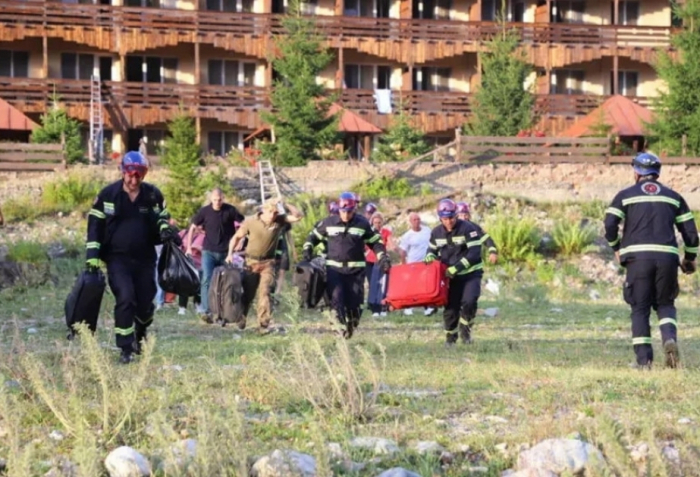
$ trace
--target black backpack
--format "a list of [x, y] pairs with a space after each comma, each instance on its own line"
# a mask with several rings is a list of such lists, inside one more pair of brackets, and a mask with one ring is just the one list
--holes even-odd
[[70, 293], [66, 299], [64, 307], [66, 321], [69, 331], [67, 338], [72, 340], [76, 333], [73, 325], [79, 323], [86, 323], [92, 333], [96, 332], [98, 318], [102, 300], [106, 286], [105, 276], [101, 270], [97, 269], [96, 271], [83, 271], [78, 277]]

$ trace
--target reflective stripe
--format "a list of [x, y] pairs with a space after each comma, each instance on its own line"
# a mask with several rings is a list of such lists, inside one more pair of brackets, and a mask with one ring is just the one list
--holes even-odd
[[466, 238], [462, 236], [457, 236], [459, 237], [453, 237], [452, 242], [455, 244], [461, 244], [466, 242]]
[[469, 261], [465, 257], [461, 259], [460, 262], [461, 263], [466, 267], [468, 268], [470, 265]]
[[281, 256], [283, 254], [281, 250], [276, 250], [275, 255], [277, 256]]
[[490, 237], [488, 233], [485, 233], [480, 240], [481, 244], [485, 243]]
[[313, 244], [310, 242], [305, 242], [303, 245], [303, 249], [309, 248], [313, 248]]
[[698, 254], [699, 248], [697, 247], [692, 247], [686, 246], [685, 248], [685, 252], [692, 253]]
[[457, 270], [458, 269], [454, 266], [452, 266], [447, 269], [447, 272], [452, 274], [456, 274]]
[[438, 248], [437, 245], [432, 244], [434, 243], [429, 243], [429, 248], [435, 250]]
[[89, 215], [91, 215], [101, 219], [105, 219], [106, 218], [106, 214], [94, 208], [90, 210]]
[[459, 321], [459, 323], [464, 325], [467, 326], [471, 326], [472, 322], [469, 321], [463, 318], [460, 318]]
[[352, 268], [365, 267], [366, 263], [363, 261], [347, 262], [343, 262], [332, 260], [326, 260], [326, 265], [340, 267], [347, 267]]
[[625, 217], [625, 213], [621, 210], [614, 207], [608, 207], [610, 208], [606, 209], [606, 213], [611, 214], [617, 216], [622, 219], [626, 218]]
[[159, 230], [161, 231], [167, 228], [168, 228], [168, 224], [166, 223], [162, 223], [160, 226]]
[[483, 263], [479, 263], [475, 265], [474, 265], [459, 273], [458, 275], [465, 275], [483, 269]]
[[619, 237], [613, 241], [609, 242], [608, 241], [609, 246], [613, 247], [619, 243], [620, 243], [620, 237]]
[[659, 320], [659, 326], [661, 326], [667, 324], [671, 324], [675, 327], [677, 327], [677, 320], [673, 318], [664, 318]]
[[437, 258], [436, 254], [428, 253], [424, 259], [431, 259], [436, 260]]
[[333, 226], [328, 226], [326, 229], [328, 233], [329, 234], [334, 233], [332, 234], [343, 233], [345, 232], [345, 227]]
[[314, 235], [319, 239], [322, 240], [324, 239], [323, 235], [320, 234], [317, 229], [314, 228], [313, 231]]
[[354, 235], [362, 236], [366, 233], [365, 229], [355, 227], [351, 227], [348, 229], [348, 233]]
[[100, 249], [100, 243], [98, 242], [87, 242], [86, 245], [86, 249]]
[[376, 243], [377, 242], [381, 240], [381, 237], [377, 234], [375, 234], [375, 235], [365, 240], [365, 243], [370, 244]]
[[632, 339], [633, 345], [649, 344], [652, 344], [652, 338], [650, 337], [637, 337]]
[[114, 203], [108, 202], [104, 202], [103, 205], [103, 209], [105, 213], [110, 214], [114, 214], [115, 206], [114, 208]]
[[447, 240], [445, 239], [435, 239], [435, 243], [440, 246], [443, 246], [447, 244]]
[[115, 334], [125, 336], [127, 336], [133, 333], [134, 333], [134, 326], [127, 328], [120, 328], [116, 327], [114, 328]]
[[497, 250], [495, 247], [491, 247], [488, 249], [489, 253], [492, 253], [497, 254], [498, 251]]
[[654, 202], [659, 202], [668, 203], [680, 208], [680, 203], [678, 200], [663, 196], [639, 196], [637, 197], [628, 198], [622, 200], [622, 205], [625, 206], [631, 204], [645, 203]]
[[457, 334], [459, 330], [458, 329], [458, 328], [453, 329], [455, 330], [447, 330], [445, 331], [449, 334]]
[[478, 246], [482, 244], [482, 240], [475, 240], [477, 241], [473, 241], [466, 243], [467, 247], [471, 247]]
[[674, 254], [679, 255], [679, 251], [677, 247], [671, 246], [660, 245], [650, 244], [643, 244], [641, 245], [633, 245], [620, 249], [620, 254], [623, 254], [635, 252], [659, 252], [670, 253]]
[[376, 256], [377, 260], [380, 260], [384, 255], [384, 253], [383, 252], [379, 252]]
[[687, 212], [689, 213], [686, 213], [676, 217], [675, 221], [676, 223], [680, 223], [694, 219], [692, 212]]

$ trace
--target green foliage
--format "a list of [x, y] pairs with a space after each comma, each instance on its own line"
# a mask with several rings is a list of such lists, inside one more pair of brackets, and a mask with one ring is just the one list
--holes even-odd
[[426, 153], [430, 150], [430, 146], [425, 142], [425, 137], [421, 131], [413, 125], [410, 117], [402, 108], [397, 116], [395, 116], [386, 132], [379, 137], [377, 149], [373, 154], [373, 159], [379, 162], [390, 162], [401, 161], [416, 157]]
[[[338, 138], [338, 116], [328, 115], [333, 99], [328, 97], [322, 84], [317, 84], [316, 78], [325, 69], [332, 59], [332, 54], [322, 46], [322, 39], [315, 33], [313, 20], [293, 13], [282, 20], [284, 34], [275, 37], [275, 45], [280, 55], [272, 59], [273, 68], [280, 76], [274, 81], [270, 99], [272, 112], [262, 112], [262, 119], [270, 125], [275, 136], [275, 143], [261, 143], [260, 148], [264, 157], [270, 159], [275, 165], [294, 166], [304, 165], [309, 160], [319, 159], [322, 150], [331, 148]], [[299, 11], [294, 1], [291, 9]]]
[[31, 241], [22, 240], [8, 245], [8, 257], [11, 261], [26, 263], [42, 263], [47, 262], [49, 258], [43, 245], [39, 243]]
[[316, 223], [328, 216], [327, 201], [323, 198], [308, 197], [298, 197], [295, 204], [304, 215], [302, 219], [294, 224], [292, 228], [292, 238], [295, 250], [297, 251], [297, 256], [301, 256], [303, 245], [308, 235], [312, 230]]
[[381, 176], [360, 183], [350, 188], [360, 195], [364, 199], [399, 198], [404, 198], [420, 194], [424, 191], [427, 193], [427, 190], [421, 189], [420, 191], [413, 187], [406, 178], [398, 178], [387, 176]]
[[472, 118], [463, 128], [465, 134], [476, 136], [514, 136], [520, 131], [531, 127], [534, 121], [533, 114], [535, 98], [531, 91], [525, 90], [524, 84], [532, 68], [517, 51], [519, 37], [516, 33], [505, 30], [487, 43], [487, 52], [480, 53], [482, 67], [481, 84], [474, 93], [472, 109], [473, 113]]
[[695, 156], [700, 154], [700, 92], [697, 87], [700, 82], [700, 0], [689, 0], [682, 6], [674, 4], [674, 12], [683, 22], [683, 29], [671, 38], [672, 46], [678, 50], [678, 59], [674, 59], [665, 51], [659, 51], [659, 60], [654, 67], [660, 79], [664, 81], [667, 87], [667, 91], [659, 91], [659, 95], [654, 100], [654, 114], [651, 123], [647, 125], [650, 133], [652, 148], [659, 153], [663, 152], [673, 156], [682, 154], [682, 136], [687, 135], [687, 155]]
[[500, 211], [489, 218], [484, 227], [493, 239], [499, 251], [499, 261], [514, 261], [521, 262], [532, 259], [538, 247], [540, 240], [540, 233], [533, 219], [528, 217], [520, 217], [516, 212], [510, 215]]
[[589, 223], [583, 224], [580, 221], [563, 219], [557, 222], [552, 232], [552, 236], [557, 253], [567, 256], [584, 253], [588, 250], [595, 239], [598, 235], [597, 229]]
[[55, 95], [52, 101], [52, 105], [45, 114], [42, 115], [40, 121], [41, 125], [32, 132], [31, 137], [31, 142], [38, 144], [61, 144], [63, 137], [65, 141], [66, 160], [68, 164], [72, 164], [80, 162], [86, 162], [85, 155], [81, 142], [80, 124], [77, 120], [70, 118], [65, 110], [59, 106], [59, 98]]
[[605, 216], [605, 211], [607, 208], [607, 202], [599, 199], [596, 199], [591, 201], [581, 203], [580, 206], [583, 217], [603, 221]]

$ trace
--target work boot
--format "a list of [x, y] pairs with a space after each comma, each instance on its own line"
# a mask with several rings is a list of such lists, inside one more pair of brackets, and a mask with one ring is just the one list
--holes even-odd
[[350, 320], [349, 319], [346, 323], [346, 328], [343, 332], [343, 337], [346, 339], [351, 339], [353, 335], [355, 327], [354, 328], [354, 324], [355, 323]]
[[132, 345], [133, 351], [136, 355], [141, 355], [144, 342], [145, 339], [146, 341], [146, 330], [144, 330], [135, 333], [135, 340]]
[[462, 325], [461, 324], [459, 333], [461, 341], [464, 344], [470, 344], [472, 343], [470, 331], [471, 331], [469, 326], [466, 326]]
[[446, 337], [445, 346], [447, 348], [453, 347], [456, 344], [457, 340], [457, 334], [453, 333], [446, 333]]
[[124, 348], [122, 348], [122, 349], [119, 360], [120, 364], [128, 364], [134, 361], [133, 350], [126, 347]]
[[207, 312], [206, 312], [199, 314], [199, 319], [204, 323], [209, 324], [213, 324], [213, 320], [211, 315]]
[[665, 363], [666, 367], [674, 369], [677, 368], [680, 362], [678, 345], [675, 339], [669, 339], [664, 342], [663, 346], [666, 359]]

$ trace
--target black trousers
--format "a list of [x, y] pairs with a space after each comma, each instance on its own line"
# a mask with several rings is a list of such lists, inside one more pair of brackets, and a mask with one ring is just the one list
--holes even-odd
[[364, 287], [365, 273], [364, 269], [360, 268], [350, 273], [343, 273], [331, 267], [327, 267], [327, 292], [331, 300], [331, 306], [334, 311], [339, 322], [344, 325], [349, 320], [355, 324], [354, 328], [359, 324], [364, 298]]
[[126, 348], [131, 346], [135, 340], [145, 336], [147, 327], [152, 323], [155, 308], [153, 302], [156, 293], [155, 272], [155, 263], [122, 256], [116, 256], [107, 259], [107, 268], [108, 282], [115, 299], [115, 307], [114, 311], [115, 323], [116, 345], [121, 348]]
[[470, 337], [471, 328], [475, 319], [481, 288], [481, 279], [484, 272], [479, 271], [464, 275], [460, 275], [450, 278], [448, 294], [448, 302], [444, 309], [443, 316], [445, 330], [447, 334], [447, 341], [453, 342], [457, 340], [459, 332], [466, 339]]
[[662, 339], [662, 343], [669, 339], [677, 340], [677, 315], [674, 303], [679, 291], [678, 278], [678, 261], [674, 259], [650, 259], [646, 260], [634, 260], [626, 263], [626, 280], [623, 292], [624, 299], [631, 307], [633, 347], [638, 365], [647, 365], [653, 361], [653, 354], [650, 321], [651, 308], [656, 309]]

